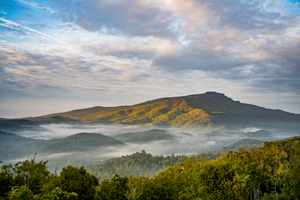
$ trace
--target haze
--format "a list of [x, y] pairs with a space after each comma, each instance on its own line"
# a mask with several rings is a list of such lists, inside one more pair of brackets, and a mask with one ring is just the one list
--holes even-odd
[[[37, 160], [49, 160], [49, 166], [51, 170], [60, 169], [68, 164], [80, 166], [85, 165], [100, 164], [108, 159], [120, 157], [124, 155], [130, 155], [136, 152], [140, 152], [143, 150], [155, 156], [168, 156], [173, 153], [176, 155], [190, 155], [213, 150], [222, 147], [227, 146], [235, 142], [245, 138], [238, 133], [261, 130], [260, 128], [251, 127], [241, 130], [231, 130], [229, 131], [225, 129], [201, 128], [188, 129], [180, 128], [161, 128], [170, 132], [169, 133], [176, 137], [171, 140], [164, 140], [145, 143], [126, 143], [126, 145], [120, 146], [103, 147], [94, 149], [90, 151], [79, 152], [79, 151], [74, 152], [48, 153], [43, 153], [37, 152]], [[46, 131], [25, 131], [17, 132], [18, 135], [35, 139], [46, 139], [61, 138], [83, 132], [92, 133], [100, 133], [107, 136], [114, 136], [122, 133], [143, 131], [152, 129], [158, 127], [150, 126], [126, 125], [73, 125], [61, 125], [54, 124], [50, 125], [41, 125]], [[282, 130], [277, 132], [273, 130], [271, 140], [280, 139], [291, 136], [292, 135], [283, 134]], [[35, 156], [33, 154], [26, 157], [13, 160], [4, 160], [4, 163], [13, 163]]]

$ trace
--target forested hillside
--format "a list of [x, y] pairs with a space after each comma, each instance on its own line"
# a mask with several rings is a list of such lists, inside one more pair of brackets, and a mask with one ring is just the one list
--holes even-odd
[[249, 151], [254, 148], [257, 147], [262, 147], [264, 144], [264, 142], [260, 140], [252, 139], [242, 139], [230, 145], [220, 148], [217, 149], [212, 152], [221, 152], [223, 153], [231, 151], [240, 151], [238, 150], [243, 149]]
[[[105, 161], [102, 165], [94, 165], [86, 167], [88, 171], [96, 175], [99, 179], [110, 178], [115, 174], [123, 176], [127, 175], [128, 176], [133, 176], [137, 177], [144, 176], [150, 178], [157, 174], [160, 171], [165, 171], [168, 167], [173, 166], [178, 163], [182, 163], [190, 157], [184, 155], [180, 155], [176, 156], [173, 154], [170, 156], [152, 156], [151, 154], [147, 153], [143, 150], [142, 152], [138, 152], [131, 155], [123, 156], [122, 157]], [[219, 153], [214, 154], [210, 153], [203, 154], [196, 154], [191, 157], [196, 160], [202, 159], [209, 160], [215, 160], [221, 154]]]
[[27, 156], [31, 154], [32, 155], [37, 152], [45, 145], [47, 144], [47, 141], [43, 140], [36, 140], [29, 138], [23, 137], [12, 133], [8, 133], [0, 130], [0, 161], [4, 161], [12, 159], [19, 158], [23, 156]]
[[129, 132], [117, 135], [116, 135], [113, 137], [124, 142], [141, 143], [146, 143], [159, 140], [170, 140], [174, 138], [174, 136], [168, 133], [168, 131], [160, 129], [152, 129], [150, 130], [138, 132]]
[[[132, 176], [121, 176], [117, 174], [113, 176], [113, 172], [111, 172], [112, 179], [102, 179], [100, 183], [95, 176], [89, 173], [82, 167], [76, 167], [70, 166], [66, 167], [58, 174], [50, 174], [46, 166], [48, 161], [43, 161], [37, 162], [33, 159], [18, 163], [15, 165], [2, 165], [0, 175], [0, 195], [2, 199], [102, 199], [114, 200], [119, 199], [234, 199], [287, 199], [289, 200], [300, 199], [300, 192], [299, 188], [300, 182], [300, 137], [295, 137], [289, 139], [272, 142], [265, 142], [263, 147], [257, 148], [253, 148], [250, 152], [243, 150], [236, 152], [231, 151], [221, 156], [217, 159], [208, 161], [200, 158], [189, 158], [170, 156], [166, 160], [178, 162], [185, 158], [185, 161], [172, 166], [150, 178], [143, 176], [138, 177]], [[136, 158], [136, 163], [143, 163], [152, 160], [151, 155], [144, 152], [134, 154], [131, 158]], [[121, 157], [120, 161], [129, 159], [129, 157]], [[157, 156], [152, 162], [156, 160], [164, 160]], [[106, 163], [109, 169], [109, 162]]]
[[148, 124], [160, 126], [185, 127], [215, 127], [224, 126], [236, 128], [257, 127], [269, 129], [270, 128], [284, 129], [290, 131], [300, 130], [300, 115], [286, 112], [279, 110], [274, 110], [235, 101], [221, 93], [213, 92], [207, 92], [205, 93], [178, 97], [174, 97], [157, 99], [134, 105], [128, 106], [106, 107], [97, 106], [95, 107], [75, 110], [62, 113], [58, 113], [37, 117], [29, 117], [21, 119], [0, 119], [0, 130], [6, 130], [37, 129], [40, 125], [57, 123], [60, 124], [71, 124], [90, 123], [95, 124], [99, 123], [104, 124], [118, 124], [143, 125]]
[[[67, 117], [87, 123], [93, 122], [102, 123], [133, 124], [147, 124], [164, 125], [182, 127], [195, 127], [218, 126], [224, 125], [241, 127], [242, 126], [253, 126], [257, 125], [264, 126], [270, 126], [269, 123], [276, 121], [282, 123], [287, 123], [286, 127], [296, 128], [294, 122], [300, 122], [300, 116], [298, 115], [278, 110], [272, 110], [248, 104], [244, 104], [233, 100], [223, 94], [212, 92], [208, 92], [204, 94], [189, 95], [181, 97], [163, 98], [154, 100], [131, 106], [107, 107], [98, 107], [76, 110], [64, 113], [59, 113], [48, 116], [60, 116]], [[272, 126], [276, 126], [273, 122]]]
[[92, 149], [94, 149], [98, 147], [109, 146], [121, 145], [125, 145], [124, 143], [113, 138], [101, 134], [93, 133], [79, 133], [60, 139], [54, 139], [53, 141], [49, 141], [47, 146], [43, 147], [42, 151], [50, 153], [61, 152], [83, 151], [88, 151]]
[[125, 145], [124, 143], [111, 137], [100, 134], [92, 133], [79, 133], [63, 138], [54, 139], [48, 140], [34, 139], [23, 137], [13, 133], [8, 133], [0, 130], [0, 160], [5, 161], [12, 159], [19, 159], [25, 156], [32, 155], [36, 153], [56, 153], [63, 152], [61, 153], [70, 152], [80, 152], [78, 151], [84, 152], [101, 147], [114, 146], [121, 145]]

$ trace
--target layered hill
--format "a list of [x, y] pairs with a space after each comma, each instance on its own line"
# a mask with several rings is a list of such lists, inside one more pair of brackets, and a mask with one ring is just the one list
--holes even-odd
[[271, 133], [265, 130], [257, 130], [259, 131], [252, 132], [248, 132], [243, 134], [244, 137], [250, 138], [254, 138], [267, 139], [274, 138], [274, 135]]
[[257, 147], [262, 147], [264, 145], [264, 141], [259, 140], [255, 139], [243, 139], [231, 144], [231, 145], [216, 149], [217, 150], [211, 151], [214, 152], [219, 152], [223, 153], [231, 151], [240, 151], [238, 150], [242, 149], [250, 151], [252, 148]]
[[11, 159], [19, 158], [23, 156], [26, 156], [35, 154], [42, 146], [46, 144], [47, 141], [37, 140], [20, 136], [16, 134], [12, 133], [5, 132], [0, 130], [0, 161], [3, 161]]
[[0, 161], [3, 161], [11, 159], [17, 159], [38, 153], [48, 153], [71, 152], [88, 151], [96, 149], [100, 147], [104, 147], [121, 145], [125, 145], [124, 143], [111, 137], [100, 134], [92, 133], [79, 133], [63, 138], [54, 139], [50, 140], [41, 140], [33, 139], [25, 137], [12, 133], [5, 132], [0, 130]]
[[49, 124], [80, 124], [81, 122], [77, 120], [66, 117], [60, 116], [49, 116], [45, 117], [32, 117], [20, 119], [0, 119], [0, 128], [1, 130], [10, 131], [20, 131], [24, 130], [29, 129], [32, 131], [45, 131], [47, 130], [42, 127], [40, 127], [40, 125]]
[[201, 127], [220, 126], [225, 125], [229, 127], [243, 127], [256, 126], [269, 128], [275, 126], [295, 129], [300, 127], [300, 115], [277, 110], [268, 109], [253, 105], [241, 103], [233, 100], [223, 94], [212, 92], [206, 93], [179, 97], [165, 98], [158, 99], [131, 106], [107, 107], [95, 107], [84, 109], [80, 109], [62, 113], [59, 113], [33, 118], [22, 119], [37, 123], [74, 123], [104, 123], [109, 124], [113, 123], [118, 124], [149, 124], [182, 127]]
[[124, 145], [124, 143], [115, 139], [111, 137], [100, 134], [94, 133], [78, 133], [74, 135], [59, 139], [55, 139], [51, 141], [47, 142], [50, 143], [41, 150], [48, 153], [66, 152], [79, 151], [87, 151], [100, 147], [107, 146]]
[[146, 143], [159, 140], [170, 140], [174, 138], [174, 136], [168, 133], [168, 131], [160, 129], [151, 129], [151, 130], [136, 132], [129, 132], [121, 134], [115, 136], [113, 137], [123, 142], [138, 143]]

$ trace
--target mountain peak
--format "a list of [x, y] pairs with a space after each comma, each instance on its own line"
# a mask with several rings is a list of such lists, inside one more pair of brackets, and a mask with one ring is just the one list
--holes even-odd
[[215, 99], [228, 99], [233, 100], [222, 93], [220, 93], [213, 91], [207, 91], [206, 93], [202, 94], [196, 94], [185, 96], [184, 99], [185, 97], [190, 98], [203, 98], [203, 97]]
[[[60, 122], [72, 123], [70, 122], [96, 123], [136, 124], [148, 124], [186, 127], [221, 126], [225, 125], [230, 126], [247, 127], [251, 126], [256, 127], [274, 126], [277, 122], [294, 123], [295, 127], [299, 127], [300, 115], [291, 114], [281, 111], [272, 110], [248, 104], [241, 103], [233, 100], [224, 94], [213, 91], [207, 91], [206, 93], [175, 97], [170, 97], [157, 99], [131, 106], [107, 107], [96, 107], [71, 111], [64, 113], [53, 114], [33, 119], [31, 118], [27, 119], [28, 122], [35, 124]], [[0, 120], [0, 128], [9, 126], [5, 120]], [[15, 127], [15, 121], [10, 121], [11, 126]], [[28, 125], [23, 123], [17, 122], [23, 125]], [[55, 117], [60, 116], [61, 118]]]
[[203, 95], [213, 95], [226, 96], [222, 93], [219, 93], [214, 91], [208, 91]]

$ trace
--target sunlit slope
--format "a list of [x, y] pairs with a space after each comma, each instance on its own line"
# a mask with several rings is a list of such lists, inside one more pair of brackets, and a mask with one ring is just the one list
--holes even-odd
[[40, 124], [44, 124], [42, 123], [47, 124], [52, 123], [69, 124], [78, 124], [81, 122], [79, 121], [74, 119], [68, 118], [70, 117], [58, 116], [49, 116], [45, 117], [34, 117], [26, 118], [33, 122], [38, 122]]
[[51, 114], [43, 116], [44, 118], [58, 116], [66, 117], [78, 120], [85, 118], [87, 123], [87, 121], [92, 121], [91, 119], [95, 118], [96, 115], [107, 113], [116, 111], [128, 108], [129, 106], [108, 107], [97, 106], [95, 107], [80, 109], [78, 109], [66, 112], [60, 113]]
[[111, 112], [91, 116], [89, 115], [78, 118], [80, 120], [86, 122], [98, 122], [107, 123], [130, 124], [150, 124], [161, 125], [184, 126], [206, 126], [210, 124], [210, 115], [206, 112], [201, 109], [194, 108], [189, 106], [186, 102], [184, 98], [173, 98], [171, 99], [145, 105], [132, 106], [132, 107]]
[[158, 99], [131, 106], [107, 107], [97, 107], [75, 110], [63, 113], [54, 114], [42, 117], [48, 117], [59, 116], [66, 117], [86, 123], [106, 123], [129, 124], [144, 124], [165, 125], [181, 127], [195, 127], [218, 126], [226, 125], [229, 126], [263, 126], [269, 124], [266, 126], [275, 126], [277, 122], [284, 123], [285, 127], [293, 126], [295, 129], [295, 124], [300, 127], [300, 115], [277, 110], [268, 109], [253, 105], [241, 103], [239, 101], [235, 101], [223, 94], [212, 92], [208, 92], [204, 94], [199, 94], [180, 97], [166, 98]]

